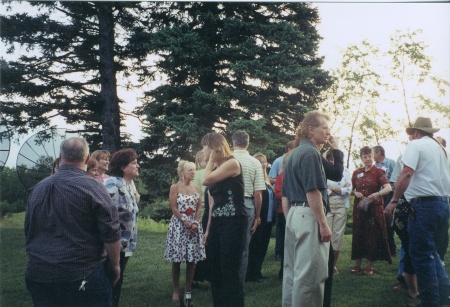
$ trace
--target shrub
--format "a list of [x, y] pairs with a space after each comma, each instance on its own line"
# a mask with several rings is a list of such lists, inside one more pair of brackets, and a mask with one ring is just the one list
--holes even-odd
[[157, 222], [161, 222], [168, 223], [172, 215], [172, 212], [170, 208], [169, 201], [166, 199], [158, 199], [154, 202], [150, 203], [141, 203], [142, 208], [139, 214], [140, 217], [150, 218]]

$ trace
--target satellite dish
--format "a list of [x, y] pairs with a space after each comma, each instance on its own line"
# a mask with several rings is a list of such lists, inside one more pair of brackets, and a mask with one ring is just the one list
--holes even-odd
[[27, 190], [35, 186], [38, 182], [47, 177], [51, 174], [52, 166], [53, 162], [60, 156], [60, 145], [64, 139], [72, 137], [80, 137], [79, 133], [70, 131], [62, 128], [51, 128], [37, 133], [31, 136], [22, 146], [19, 151], [16, 164], [16, 169], [20, 180]]
[[1, 172], [6, 163], [9, 156], [11, 144], [10, 139], [10, 134], [5, 121], [3, 118], [0, 118], [0, 170]]

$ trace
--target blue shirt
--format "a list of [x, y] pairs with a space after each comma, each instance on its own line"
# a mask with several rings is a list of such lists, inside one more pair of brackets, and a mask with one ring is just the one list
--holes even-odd
[[268, 177], [273, 178], [271, 179], [276, 179], [279, 174], [281, 170], [282, 162], [285, 155], [284, 153], [283, 155], [274, 160], [274, 161], [269, 172]]
[[375, 162], [375, 166], [382, 169], [386, 172], [386, 176], [389, 181], [392, 173], [395, 166], [395, 161], [391, 159], [385, 157], [383, 161], [380, 163]]

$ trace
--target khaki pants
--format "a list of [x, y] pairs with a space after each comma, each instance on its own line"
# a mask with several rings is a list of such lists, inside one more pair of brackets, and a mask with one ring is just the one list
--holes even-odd
[[332, 232], [332, 242], [333, 250], [337, 251], [341, 251], [343, 248], [343, 239], [345, 231], [345, 228], [347, 220], [347, 209], [343, 199], [330, 198], [330, 212], [326, 215], [327, 223], [330, 228]]
[[301, 306], [322, 307], [324, 295], [324, 283], [328, 276], [328, 262], [330, 243], [324, 243], [319, 241], [319, 226], [310, 208], [298, 207], [291, 207], [288, 214], [286, 222], [285, 245], [282, 299], [282, 307], [295, 306]]

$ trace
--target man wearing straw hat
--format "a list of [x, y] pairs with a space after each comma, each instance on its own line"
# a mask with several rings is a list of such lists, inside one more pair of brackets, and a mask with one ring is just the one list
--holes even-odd
[[411, 140], [408, 144], [401, 159], [404, 167], [398, 179], [396, 188], [392, 199], [386, 208], [384, 213], [392, 215], [402, 193], [411, 205], [411, 212], [408, 224], [409, 246], [411, 261], [417, 275], [422, 306], [437, 306], [450, 303], [450, 283], [436, 249], [436, 243], [448, 230], [449, 209], [448, 198], [450, 194], [450, 172], [445, 151], [433, 138], [433, 133], [440, 130], [432, 127], [430, 118], [418, 117], [413, 126], [406, 129]]

